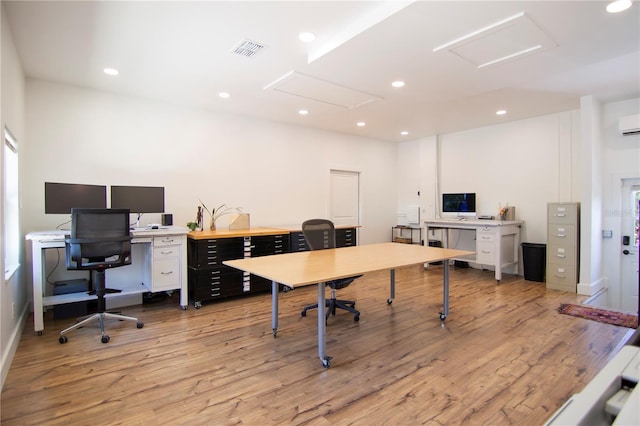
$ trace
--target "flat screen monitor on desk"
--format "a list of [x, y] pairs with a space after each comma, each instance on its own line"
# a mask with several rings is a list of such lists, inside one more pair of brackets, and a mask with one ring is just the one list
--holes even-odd
[[140, 217], [144, 213], [164, 213], [164, 187], [136, 186], [111, 186], [111, 208], [120, 209], [128, 209], [132, 212], [138, 215], [135, 226], [138, 226]]
[[66, 183], [45, 182], [45, 214], [71, 214], [71, 208], [106, 208], [106, 186], [100, 185], [74, 184]]
[[442, 193], [442, 212], [448, 214], [454, 214], [458, 216], [476, 216], [476, 193]]

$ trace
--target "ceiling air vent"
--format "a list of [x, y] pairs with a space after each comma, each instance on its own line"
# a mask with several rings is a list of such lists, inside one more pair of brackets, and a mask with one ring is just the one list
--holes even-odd
[[239, 55], [247, 57], [253, 57], [264, 49], [265, 45], [246, 39], [239, 42], [231, 51]]

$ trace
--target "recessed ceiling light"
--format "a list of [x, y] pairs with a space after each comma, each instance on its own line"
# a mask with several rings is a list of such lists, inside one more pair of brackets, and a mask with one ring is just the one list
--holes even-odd
[[631, 0], [616, 0], [607, 5], [606, 10], [610, 13], [616, 13], [621, 12], [631, 7], [632, 3]]
[[308, 115], [309, 111], [305, 109], [301, 109], [297, 112], [301, 115]]
[[104, 68], [103, 71], [105, 74], [113, 76], [117, 76], [119, 73], [119, 71], [113, 68]]
[[301, 32], [299, 35], [299, 39], [302, 41], [307, 43], [315, 40], [315, 34], [314, 34], [310, 32]]
[[410, 133], [407, 131], [401, 131], [400, 134], [404, 136], [408, 135]]
[[220, 98], [226, 99], [230, 98], [230, 94], [227, 92], [219, 92], [218, 95]]
[[505, 110], [497, 110], [496, 113], [496, 115], [504, 115], [508, 112]]
[[405, 86], [405, 82], [399, 80], [397, 81], [392, 82], [392, 86], [396, 88], [404, 87]]
[[366, 123], [361, 121], [359, 122], [357, 122], [357, 126], [362, 127], [366, 126]]

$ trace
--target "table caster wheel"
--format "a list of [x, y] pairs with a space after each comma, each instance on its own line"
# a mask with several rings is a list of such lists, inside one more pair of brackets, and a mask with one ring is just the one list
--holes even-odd
[[201, 302], [196, 302], [195, 301], [194, 306], [196, 309], [200, 309], [202, 305]]
[[143, 322], [137, 322], [136, 327], [137, 325], [138, 330], [139, 329], [143, 328], [144, 324]]
[[104, 335], [103, 337], [102, 335], [101, 342], [105, 344], [109, 342], [110, 341], [110, 337], [108, 335]]
[[59, 337], [59, 343], [62, 344], [66, 343], [68, 340], [68, 339], [65, 335]]
[[42, 330], [38, 331], [35, 333], [39, 336], [40, 336], [44, 333], [43, 332]]
[[186, 311], [188, 308], [189, 307], [185, 305], [180, 307], [183, 308], [181, 309]]
[[329, 356], [325, 356], [322, 360], [322, 364], [324, 368], [329, 368], [331, 364], [331, 359], [333, 359]]

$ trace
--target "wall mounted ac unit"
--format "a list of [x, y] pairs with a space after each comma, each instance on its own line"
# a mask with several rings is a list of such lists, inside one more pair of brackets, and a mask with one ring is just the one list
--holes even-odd
[[637, 115], [632, 115], [623, 117], [619, 119], [619, 131], [623, 136], [636, 135], [640, 134], [640, 114], [635, 114]]

